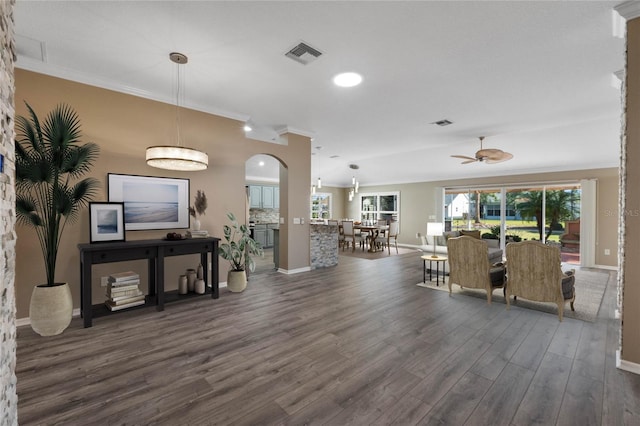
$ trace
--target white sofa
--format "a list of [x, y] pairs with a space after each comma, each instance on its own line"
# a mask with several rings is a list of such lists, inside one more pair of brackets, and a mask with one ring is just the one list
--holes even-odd
[[[499, 246], [499, 240], [487, 239], [482, 239], [487, 244], [489, 260], [491, 264], [497, 263], [503, 261], [503, 251]], [[436, 237], [436, 241], [435, 250], [436, 254], [447, 255], [446, 239], [451, 238], [458, 237], [465, 233], [465, 231], [451, 231], [449, 232], [444, 232], [442, 236]], [[418, 247], [425, 254], [433, 254], [434, 250], [433, 237], [418, 234], [422, 244]], [[470, 235], [474, 231], [467, 231], [466, 235]]]

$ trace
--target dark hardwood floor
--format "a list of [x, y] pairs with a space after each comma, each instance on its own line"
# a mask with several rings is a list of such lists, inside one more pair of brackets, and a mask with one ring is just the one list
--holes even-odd
[[45, 338], [35, 335], [29, 326], [19, 328], [17, 366], [20, 424], [102, 425], [107, 424], [145, 425], [150, 424], [177, 425], [233, 424], [238, 425], [292, 425], [315, 424], [340, 425], [430, 424], [475, 425], [631, 425], [640, 423], [640, 377], [614, 368], [619, 326], [614, 318], [615, 280], [610, 280], [597, 322], [591, 323], [567, 318], [560, 324], [556, 315], [495, 303], [490, 306], [481, 299], [426, 289], [414, 285], [422, 280], [422, 263], [415, 253], [375, 261], [341, 257], [339, 266], [295, 275], [272, 272], [253, 275], [244, 294], [233, 294], [222, 289], [219, 301], [205, 297], [168, 305], [163, 313], [150, 308], [95, 319], [93, 328], [83, 329], [80, 319], [74, 319], [70, 328], [59, 336]]

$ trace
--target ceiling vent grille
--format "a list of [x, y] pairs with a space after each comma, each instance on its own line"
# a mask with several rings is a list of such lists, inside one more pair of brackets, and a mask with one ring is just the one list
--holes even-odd
[[447, 126], [453, 124], [450, 120], [446, 119], [444, 119], [432, 123], [430, 124], [435, 124], [442, 127]]
[[322, 52], [312, 47], [305, 43], [301, 42], [285, 54], [285, 56], [290, 58], [299, 63], [306, 65], [312, 62], [322, 55]]

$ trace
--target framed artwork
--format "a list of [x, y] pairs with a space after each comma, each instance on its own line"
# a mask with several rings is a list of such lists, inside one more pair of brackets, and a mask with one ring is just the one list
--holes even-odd
[[151, 230], [185, 228], [189, 228], [189, 179], [156, 177], [116, 174], [108, 173], [108, 197], [110, 202], [124, 202], [124, 221], [126, 230]]
[[124, 203], [120, 202], [89, 202], [90, 218], [90, 243], [103, 242], [125, 241], [124, 207]]

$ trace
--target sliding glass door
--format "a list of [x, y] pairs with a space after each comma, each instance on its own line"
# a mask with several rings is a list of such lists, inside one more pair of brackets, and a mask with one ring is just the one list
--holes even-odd
[[446, 188], [445, 193], [444, 213], [446, 230], [474, 229], [480, 230], [482, 238], [500, 240], [500, 246], [504, 248], [505, 244], [512, 241], [537, 240], [547, 244], [558, 245], [561, 250], [563, 261], [571, 263], [580, 263], [580, 216], [581, 192], [579, 183], [565, 183], [534, 186], [516, 186], [493, 188], [480, 187], [458, 188]]

